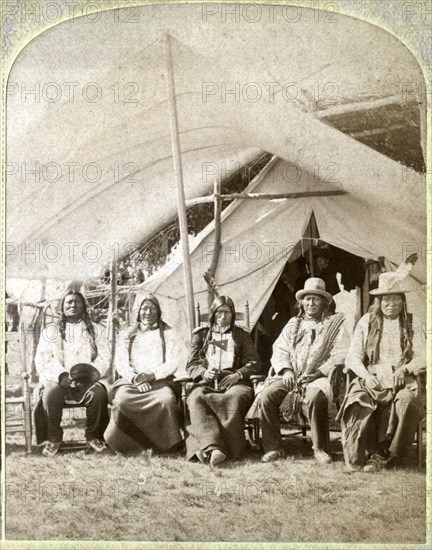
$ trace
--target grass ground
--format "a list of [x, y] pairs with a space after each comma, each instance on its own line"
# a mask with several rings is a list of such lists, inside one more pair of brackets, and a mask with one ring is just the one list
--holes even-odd
[[[148, 451], [136, 457], [121, 457], [110, 453], [101, 455], [83, 451], [62, 453], [51, 459], [42, 458], [39, 448], [30, 456], [25, 455], [20, 437], [9, 435], [6, 460], [7, 477], [6, 494], [6, 535], [8, 539], [206, 541], [257, 541], [425, 543], [425, 473], [416, 469], [415, 448], [404, 464], [394, 469], [373, 474], [344, 472], [340, 443], [333, 441], [335, 463], [319, 467], [314, 463], [310, 446], [298, 440], [287, 444], [292, 456], [271, 464], [260, 464], [260, 453], [250, 450], [242, 461], [227, 463], [225, 467], [214, 471], [205, 465], [187, 462], [182, 455], [151, 455]], [[72, 426], [65, 431], [65, 439], [82, 435], [82, 428]]]

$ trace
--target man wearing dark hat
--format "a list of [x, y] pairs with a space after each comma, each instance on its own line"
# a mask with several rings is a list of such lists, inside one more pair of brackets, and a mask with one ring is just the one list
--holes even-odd
[[[348, 345], [348, 341], [343, 324], [344, 318], [341, 314], [329, 315], [328, 310], [333, 298], [326, 290], [324, 280], [314, 277], [306, 280], [304, 288], [296, 293], [298, 315], [290, 319], [273, 346], [272, 373], [266, 381], [259, 397], [262, 432], [262, 441], [265, 453], [262, 462], [271, 462], [283, 456], [282, 439], [280, 433], [280, 413], [285, 403], [292, 407], [295, 402], [301, 410], [299, 414], [307, 420], [311, 428], [311, 434], [315, 459], [321, 464], [332, 462], [328, 450], [328, 407], [333, 397], [329, 380], [335, 365], [343, 363]], [[286, 411], [289, 417], [294, 411]]]
[[90, 319], [86, 301], [81, 292], [72, 289], [67, 291], [60, 303], [60, 318], [58, 322], [48, 326], [42, 331], [35, 358], [36, 368], [40, 378], [40, 398], [34, 412], [37, 444], [44, 443], [43, 456], [52, 457], [56, 455], [61, 444], [63, 436], [61, 425], [62, 413], [65, 403], [85, 405], [87, 418], [85, 434], [88, 445], [98, 452], [103, 451], [106, 447], [103, 441], [103, 434], [108, 422], [108, 402], [106, 386], [107, 382], [106, 377], [109, 366], [109, 348], [103, 327], [94, 323]]

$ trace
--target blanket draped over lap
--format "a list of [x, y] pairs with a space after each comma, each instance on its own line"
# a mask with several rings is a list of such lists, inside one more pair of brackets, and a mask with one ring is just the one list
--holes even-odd
[[[192, 391], [187, 400], [190, 418], [187, 428], [188, 435], [186, 442], [188, 459], [193, 458], [197, 451], [206, 452], [218, 449], [224, 452], [227, 457], [240, 458], [246, 443], [244, 431], [244, 419], [253, 399], [253, 391], [249, 377], [260, 372], [260, 361], [249, 334], [238, 326], [234, 326], [229, 330], [222, 333], [212, 332], [209, 326], [196, 331], [193, 336], [187, 370], [197, 385]], [[205, 384], [203, 376], [209, 365], [218, 370], [217, 380], [221, 380], [226, 376], [237, 373], [241, 375], [234, 385], [224, 391], [216, 390], [211, 383]]]
[[110, 422], [105, 434], [105, 439], [112, 448], [119, 452], [138, 452], [148, 448], [156, 448], [162, 451], [167, 451], [181, 441], [181, 409], [179, 403], [180, 387], [171, 380], [162, 380], [153, 382], [151, 391], [142, 393], [133, 385], [121, 378], [113, 385], [113, 405]]
[[[177, 371], [182, 369], [186, 359], [186, 349], [180, 337], [174, 330], [160, 319], [153, 327], [146, 327], [139, 323], [120, 333], [116, 356], [116, 369], [121, 378], [114, 383], [112, 390], [113, 407], [109, 424], [104, 436], [106, 441], [113, 450], [120, 453], [139, 452], [146, 448], [155, 448], [162, 451], [168, 451], [182, 440], [182, 414], [180, 404], [180, 386], [173, 380]], [[139, 376], [144, 374], [152, 378], [149, 391], [140, 391]], [[154, 297], [150, 301], [157, 303]]]

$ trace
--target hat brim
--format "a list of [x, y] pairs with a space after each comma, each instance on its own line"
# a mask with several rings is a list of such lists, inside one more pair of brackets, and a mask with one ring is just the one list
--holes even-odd
[[309, 294], [318, 295], [323, 297], [328, 301], [329, 305], [333, 300], [332, 295], [325, 291], [317, 290], [304, 290], [304, 289], [298, 291], [295, 296], [297, 301], [299, 301], [306, 295], [311, 295]]
[[405, 294], [411, 291], [407, 289], [395, 290], [386, 290], [378, 289], [379, 288], [369, 291], [369, 295], [376, 296], [388, 295], [399, 294]]

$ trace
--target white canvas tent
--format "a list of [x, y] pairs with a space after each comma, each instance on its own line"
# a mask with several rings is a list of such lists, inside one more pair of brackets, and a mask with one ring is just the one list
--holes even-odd
[[[401, 218], [398, 224], [393, 216], [383, 216], [381, 209], [374, 206], [380, 202], [381, 192], [379, 187], [371, 185], [370, 193], [376, 195], [368, 200], [362, 198], [363, 190], [352, 186], [346, 195], [306, 197], [291, 199], [261, 200], [237, 200], [224, 211], [222, 218], [222, 249], [215, 277], [221, 293], [231, 296], [240, 310], [247, 300], [250, 306], [251, 325], [256, 323], [286, 263], [291, 257], [296, 246], [303, 236], [313, 211], [322, 241], [358, 256], [377, 260], [383, 255], [388, 262], [388, 269], [392, 269], [401, 263], [412, 250], [410, 244], [420, 242], [425, 232], [424, 222], [418, 217], [409, 224], [404, 224]], [[275, 158], [249, 186], [248, 191], [258, 193], [318, 192], [335, 190], [337, 185], [315, 180], [314, 175], [303, 170], [301, 178], [292, 183], [287, 179], [293, 176], [291, 168], [285, 161]], [[162, 272], [145, 283], [145, 289], [154, 292], [171, 311], [176, 311], [174, 304], [179, 304], [178, 319], [173, 317], [172, 322], [184, 324], [184, 306], [185, 294], [182, 279], [181, 265], [174, 261], [171, 266], [167, 265]], [[191, 255], [195, 294], [203, 309], [207, 308], [207, 287], [202, 275], [209, 267], [214, 246], [214, 224], [212, 223], [196, 237], [194, 250]], [[426, 314], [425, 271], [423, 262], [417, 262], [407, 283], [411, 291], [408, 296], [408, 306], [421, 321], [425, 322]]]
[[[273, 181], [263, 178], [256, 189], [307, 189], [330, 186], [348, 192], [344, 197], [276, 202], [254, 202], [234, 205], [224, 219], [223, 244], [274, 241], [294, 243], [299, 239], [313, 209], [323, 240], [368, 257], [383, 255], [396, 264], [401, 262], [404, 242], [421, 251], [426, 231], [424, 176], [375, 151], [325, 123], [326, 113], [358, 111], [372, 104], [402, 106], [409, 101], [419, 101], [424, 78], [415, 58], [398, 40], [385, 31], [364, 22], [340, 15], [331, 23], [311, 9], [273, 5], [271, 24], [253, 24], [247, 18], [203, 12], [201, 4], [137, 7], [138, 21], [132, 23], [110, 10], [97, 19], [79, 18], [57, 25], [32, 40], [19, 55], [9, 75], [7, 102], [7, 277], [68, 279], [95, 275], [100, 264], [110, 259], [113, 250], [127, 251], [130, 243], [143, 242], [176, 214], [167, 101], [164, 38], [168, 32], [174, 40], [174, 63], [186, 199], [209, 192], [215, 179], [267, 151], [279, 157]], [[221, 263], [217, 276], [225, 291], [242, 301], [240, 290], [249, 293], [254, 321], [282, 267], [282, 259], [266, 263], [263, 258], [255, 262]], [[166, 282], [150, 281], [152, 288], [182, 302], [181, 272], [176, 270]], [[203, 292], [202, 265], [198, 249], [192, 256], [196, 291]], [[277, 175], [288, 162], [288, 175], [301, 170], [302, 180], [294, 183]], [[426, 283], [425, 264], [420, 262], [413, 273], [420, 283]], [[328, 166], [334, 167], [335, 183], [323, 182], [322, 173], [329, 175]], [[405, 82], [410, 83], [410, 94], [402, 94]], [[310, 177], [318, 167], [322, 178]]]

